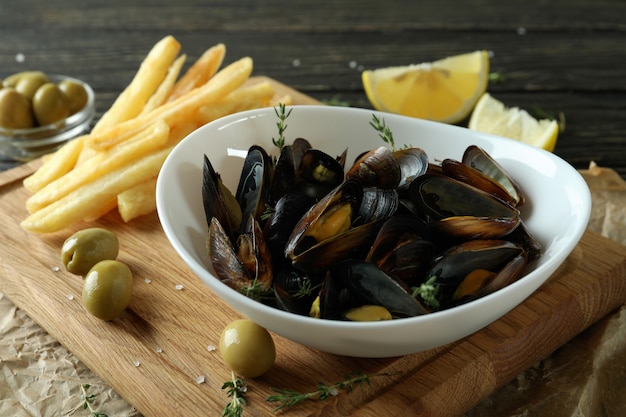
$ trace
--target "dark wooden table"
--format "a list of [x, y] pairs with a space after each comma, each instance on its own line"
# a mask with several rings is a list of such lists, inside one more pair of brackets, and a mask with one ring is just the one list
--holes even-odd
[[102, 113], [134, 76], [139, 64], [156, 41], [169, 34], [176, 36], [191, 63], [208, 47], [222, 41], [227, 47], [226, 64], [244, 56], [252, 56], [255, 64], [254, 74], [269, 76], [319, 100], [340, 100], [352, 106], [370, 108], [361, 83], [361, 70], [429, 61], [479, 49], [491, 50], [491, 71], [499, 74], [499, 81], [490, 83], [489, 92], [510, 106], [519, 106], [536, 115], [558, 117], [564, 124], [555, 153], [579, 169], [587, 168], [591, 160], [626, 177], [626, 4], [621, 0], [560, 0], [546, 1], [446, 0], [409, 2], [397, 0], [295, 1], [240, 0], [228, 1], [194, 0], [68, 0], [51, 2], [46, 0], [10, 0], [0, 3], [0, 77], [22, 70], [35, 69], [70, 75], [87, 81], [96, 91], [98, 114]]

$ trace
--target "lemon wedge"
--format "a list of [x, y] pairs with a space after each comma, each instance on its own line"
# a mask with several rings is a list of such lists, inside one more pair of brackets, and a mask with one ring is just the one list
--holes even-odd
[[557, 120], [543, 119], [536, 119], [526, 111], [517, 107], [508, 108], [500, 101], [494, 98], [488, 93], [484, 93], [478, 101], [471, 115], [468, 126], [471, 129], [517, 140], [552, 152], [555, 148], [559, 132], [559, 126]]
[[432, 62], [362, 71], [362, 82], [369, 101], [376, 110], [447, 123], [456, 123], [466, 118], [471, 112], [477, 101], [487, 88], [489, 71], [489, 56], [487, 51], [483, 50], [449, 57]]

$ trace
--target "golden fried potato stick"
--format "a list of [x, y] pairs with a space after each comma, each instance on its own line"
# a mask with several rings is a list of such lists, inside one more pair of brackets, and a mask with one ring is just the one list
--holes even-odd
[[113, 198], [99, 207], [93, 212], [91, 212], [85, 215], [82, 220], [85, 222], [91, 222], [95, 221], [99, 219], [113, 210], [117, 207], [117, 198]]
[[156, 200], [155, 196], [156, 192], [156, 185], [157, 179], [154, 178], [146, 182], [139, 184], [120, 193], [117, 197], [117, 204], [119, 213], [123, 221], [127, 223], [136, 218], [154, 212], [156, 209]]
[[105, 151], [99, 152], [86, 162], [76, 167], [61, 177], [51, 182], [27, 199], [26, 206], [28, 212], [33, 213], [58, 200], [81, 186], [94, 180], [124, 165], [128, 164], [165, 145], [169, 136], [169, 126], [161, 120], [157, 120], [154, 124], [131, 139]]
[[104, 131], [89, 135], [86, 145], [98, 150], [105, 150], [129, 138], [129, 132], [135, 132], [144, 128], [154, 120], [161, 118], [172, 128], [190, 118], [196, 117], [197, 110], [202, 106], [215, 102], [240, 86], [249, 78], [253, 68], [252, 58], [244, 57], [232, 63], [218, 72], [204, 85], [195, 89], [173, 101], [165, 104], [148, 113], [139, 115], [135, 118], [119, 124]]
[[140, 113], [148, 113], [166, 102], [172, 91], [176, 83], [176, 81], [186, 60], [186, 55], [184, 54], [179, 56], [170, 67], [166, 76], [155, 92], [150, 98]]
[[225, 45], [220, 43], [208, 49], [194, 62], [180, 79], [176, 83], [167, 100], [171, 102], [206, 83], [217, 71], [222, 64], [226, 51]]
[[94, 126], [92, 133], [101, 131], [137, 116], [142, 110], [147, 101], [157, 89], [165, 77], [170, 67], [178, 55], [181, 47], [180, 43], [172, 36], [166, 36], [154, 45], [142, 62], [135, 76], [109, 109]]
[[51, 182], [64, 175], [73, 168], [82, 149], [84, 142], [86, 136], [81, 136], [66, 143], [54, 153], [50, 155], [48, 159], [32, 174], [23, 180], [23, 186], [28, 190], [32, 192], [37, 192]]
[[240, 87], [229, 94], [217, 102], [209, 105], [203, 106], [199, 109], [200, 121], [204, 124], [226, 115], [245, 110], [267, 106], [269, 102], [275, 93], [274, 89], [268, 81], [264, 81], [257, 84]]
[[157, 176], [162, 165], [172, 148], [168, 147], [150, 154], [103, 176], [90, 183], [84, 185], [71, 192], [61, 199], [32, 214], [21, 222], [21, 227], [27, 231], [37, 233], [50, 233], [58, 231], [70, 226], [80, 219], [89, 218], [92, 213], [96, 213], [99, 209], [107, 204], [120, 193], [126, 190]]

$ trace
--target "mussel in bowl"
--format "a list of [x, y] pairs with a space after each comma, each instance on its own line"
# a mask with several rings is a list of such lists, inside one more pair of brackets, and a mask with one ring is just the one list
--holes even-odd
[[427, 314], [463, 304], [507, 286], [522, 276], [528, 263], [541, 255], [541, 247], [524, 225], [519, 207], [526, 202], [521, 190], [508, 174], [480, 148], [471, 146], [461, 162], [449, 158], [435, 165], [421, 148], [391, 149], [381, 146], [359, 155], [352, 164], [346, 164], [345, 154], [333, 156], [313, 147], [305, 138], [299, 138], [292, 144], [284, 146], [276, 156], [256, 145], [251, 147], [245, 160], [234, 197], [223, 186], [205, 155], [203, 195], [208, 230], [207, 247], [216, 274], [222, 282], [258, 301], [292, 313], [333, 320], [375, 320], [398, 319]]

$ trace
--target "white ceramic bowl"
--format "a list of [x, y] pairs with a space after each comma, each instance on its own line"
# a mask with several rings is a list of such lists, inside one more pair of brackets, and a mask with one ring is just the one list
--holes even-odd
[[[157, 184], [157, 209], [164, 231], [175, 250], [196, 275], [222, 299], [242, 314], [269, 330], [301, 344], [332, 353], [358, 357], [393, 357], [430, 349], [465, 337], [495, 321], [523, 301], [545, 282], [575, 247], [587, 226], [591, 204], [590, 193], [583, 179], [568, 163], [550, 153], [518, 142], [473, 131], [460, 127], [388, 114], [377, 113], [392, 130], [397, 147], [407, 144], [424, 148], [432, 162], [448, 158], [460, 159], [466, 146], [475, 144], [483, 148], [506, 168], [523, 188], [528, 202], [523, 206], [522, 215], [528, 227], [543, 245], [543, 253], [539, 260], [529, 267], [526, 275], [506, 288], [472, 302], [450, 309], [422, 316], [382, 322], [349, 322], [315, 319], [285, 312], [256, 302], [229, 288], [215, 277], [205, 249], [207, 230], [201, 195], [203, 154], [207, 155], [227, 186], [234, 191], [240, 174], [243, 158], [251, 144], [262, 145], [273, 154], [277, 154], [271, 138], [277, 137], [277, 118], [273, 107], [231, 115], [213, 122], [193, 132], [174, 149], [163, 165]], [[383, 144], [377, 133], [369, 124], [373, 111], [362, 109], [320, 106], [295, 106], [287, 122], [286, 138], [290, 141], [297, 137], [307, 138], [314, 146], [332, 155], [337, 155], [348, 148], [348, 161], [353, 161], [357, 154]]]

